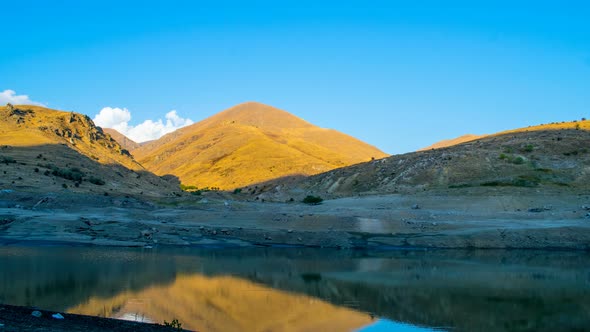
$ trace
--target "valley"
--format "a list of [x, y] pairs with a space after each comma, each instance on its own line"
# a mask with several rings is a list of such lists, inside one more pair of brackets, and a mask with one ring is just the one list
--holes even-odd
[[[284, 245], [343, 248], [553, 248], [587, 250], [590, 239], [589, 155], [590, 135], [588, 122], [534, 127], [486, 136], [452, 146], [389, 157], [375, 149], [345, 135], [316, 127], [285, 112], [260, 104], [247, 103], [141, 146], [112, 131], [104, 131], [82, 115], [34, 107], [5, 107], [0, 110], [4, 123], [2, 127], [0, 212], [3, 243], [24, 243], [31, 241], [126, 246], [180, 245], [185, 246], [270, 246]], [[180, 189], [181, 183], [208, 183], [187, 191]], [[313, 205], [301, 203], [308, 196], [318, 197], [322, 204]], [[124, 149], [108, 132], [124, 142], [131, 150]], [[213, 182], [197, 182], [202, 178]]]

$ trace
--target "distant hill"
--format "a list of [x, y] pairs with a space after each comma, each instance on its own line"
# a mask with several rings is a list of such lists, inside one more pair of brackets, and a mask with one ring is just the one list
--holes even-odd
[[482, 135], [466, 134], [453, 139], [443, 140], [417, 151], [424, 151], [434, 149], [444, 148], [476, 140], [489, 136], [511, 133], [545, 130], [573, 129], [586, 127], [588, 122], [584, 119], [580, 121], [568, 121], [545, 124], [514, 129], [501, 132], [491, 135]]
[[114, 139], [125, 149], [131, 152], [136, 149], [140, 146], [140, 144], [132, 140], [126, 136], [114, 129], [110, 128], [103, 128], [103, 131], [108, 134]]
[[475, 140], [486, 136], [484, 135], [479, 135], [468, 134], [452, 139], [443, 140], [435, 143], [427, 147], [423, 148], [417, 151], [422, 151], [441, 148], [447, 147], [467, 142]]
[[301, 199], [304, 193], [315, 193], [324, 197], [336, 197], [371, 194], [413, 193], [431, 189], [490, 188], [546, 188], [551, 187], [561, 190], [577, 190], [586, 191], [590, 189], [590, 121], [579, 121], [550, 124], [510, 130], [449, 147], [404, 154], [334, 170], [306, 178], [296, 178], [285, 181], [271, 181], [262, 188], [265, 198], [280, 200], [290, 197]]
[[76, 192], [145, 194], [155, 196], [170, 195], [174, 190], [178, 191], [178, 183], [169, 177], [170, 181], [165, 180], [147, 171], [124, 149], [108, 134], [94, 124], [88, 116], [72, 112], [59, 111], [37, 106], [19, 105], [17, 106], [0, 106], [0, 171], [4, 174], [0, 179], [0, 188], [46, 192], [66, 190]]
[[383, 152], [357, 139], [334, 130], [320, 128], [282, 110], [256, 102], [248, 102], [228, 109], [198, 123], [182, 128], [159, 139], [145, 144], [133, 152], [134, 156], [148, 169], [157, 174], [173, 174], [179, 177], [182, 183], [199, 187], [218, 187], [222, 189], [232, 189], [291, 175], [313, 175], [333, 169], [388, 156]]

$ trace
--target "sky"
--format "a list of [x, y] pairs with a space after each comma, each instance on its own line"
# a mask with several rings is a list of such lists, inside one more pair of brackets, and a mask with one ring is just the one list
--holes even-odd
[[483, 134], [548, 122], [572, 120], [590, 116], [590, 4], [586, 1], [247, 1], [113, 1], [40, 1], [0, 1], [3, 31], [0, 35], [0, 103], [27, 101], [54, 108], [87, 114], [102, 124], [116, 127], [138, 140], [156, 137], [182, 126], [197, 122], [227, 108], [246, 101], [257, 101], [283, 109], [321, 127], [336, 129], [365, 141], [391, 154], [410, 152], [435, 142], [469, 133]]

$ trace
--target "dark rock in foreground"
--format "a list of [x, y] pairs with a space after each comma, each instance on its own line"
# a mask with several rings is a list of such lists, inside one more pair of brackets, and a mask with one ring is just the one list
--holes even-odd
[[[81, 315], [61, 313], [65, 319], [56, 319], [51, 317], [56, 312], [35, 309], [33, 308], [5, 305], [0, 305], [0, 324], [4, 324], [4, 326], [0, 325], [0, 331], [63, 331], [74, 332], [81, 331], [85, 332], [102, 331], [176, 331], [173, 328], [161, 325], [135, 322], [113, 319]], [[35, 317], [30, 314], [36, 310], [42, 313], [42, 317]]]

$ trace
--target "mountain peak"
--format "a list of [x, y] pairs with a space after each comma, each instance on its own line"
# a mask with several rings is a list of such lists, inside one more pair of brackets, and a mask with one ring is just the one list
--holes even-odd
[[250, 126], [265, 129], [286, 129], [311, 127], [312, 125], [304, 120], [290, 113], [275, 107], [258, 102], [250, 101], [229, 108], [210, 118], [211, 122], [222, 122]]

